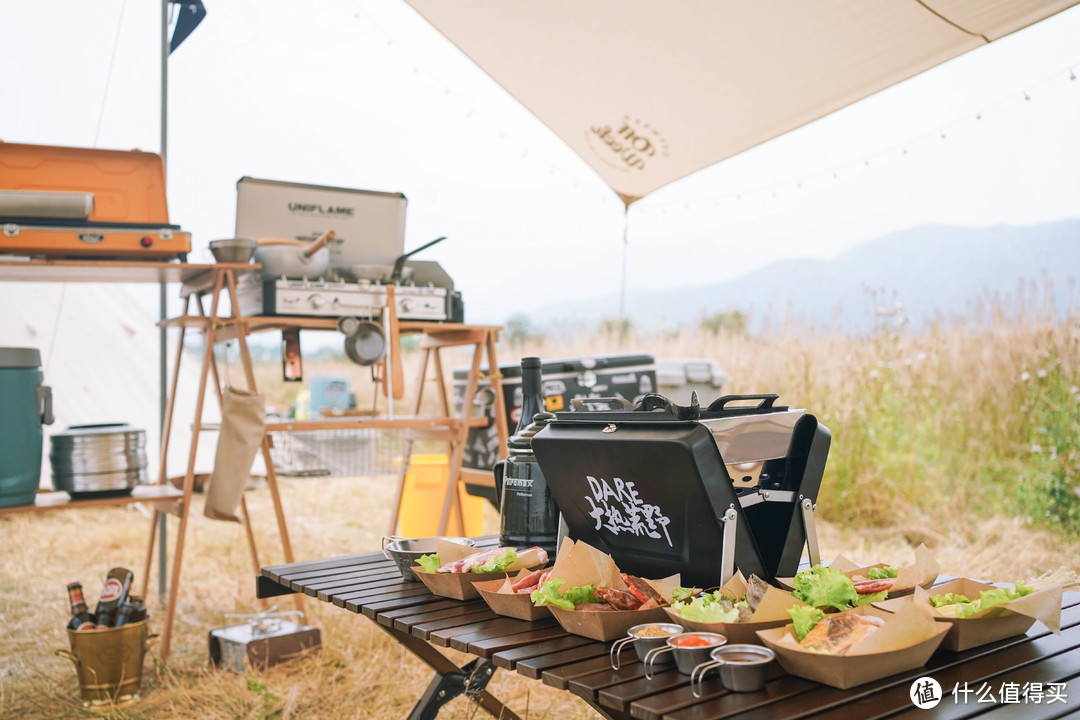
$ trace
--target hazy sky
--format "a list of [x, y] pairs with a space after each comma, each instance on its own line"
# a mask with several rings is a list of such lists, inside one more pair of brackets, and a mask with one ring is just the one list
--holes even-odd
[[[622, 204], [591, 169], [404, 3], [397, 0], [206, 0], [208, 18], [169, 60], [168, 196], [172, 221], [193, 233], [199, 260], [208, 241], [234, 234], [236, 181], [243, 176], [404, 193], [409, 199], [406, 250], [444, 234], [450, 239], [418, 258], [440, 261], [463, 291], [468, 322], [498, 322], [533, 305], [596, 298], [614, 316], [620, 281], [624, 217]], [[629, 210], [628, 288], [692, 285], [735, 276], [783, 257], [830, 257], [848, 247], [905, 228], [931, 223], [977, 226], [1005, 223], [1023, 225], [1080, 216], [1080, 82], [1069, 77], [1080, 73], [1080, 8], [1075, 8], [935, 69], [834, 115], [657, 191]], [[160, 17], [154, 3], [131, 0], [0, 2], [0, 84], [8, 101], [0, 121], [0, 138], [4, 141], [159, 151]]]

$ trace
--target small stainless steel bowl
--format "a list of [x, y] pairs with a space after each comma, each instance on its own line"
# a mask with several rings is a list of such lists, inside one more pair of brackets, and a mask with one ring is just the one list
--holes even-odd
[[224, 263], [249, 263], [257, 245], [255, 238], [240, 237], [210, 241], [209, 246], [210, 250], [217, 262]]
[[[618, 670], [620, 666], [619, 654], [624, 646], [629, 643], [633, 643], [639, 661], [644, 661], [649, 652], [655, 648], [663, 646], [669, 637], [682, 632], [684, 628], [677, 623], [646, 623], [633, 626], [628, 629], [627, 636], [616, 641], [610, 649], [610, 660], [612, 668]], [[670, 663], [671, 659], [665, 658], [658, 661], [662, 663]], [[658, 634], [641, 634], [654, 632]]]
[[765, 687], [769, 672], [769, 665], [776, 655], [771, 649], [761, 646], [749, 644], [734, 644], [714, 648], [710, 654], [711, 660], [700, 664], [694, 668], [691, 674], [691, 690], [695, 697], [701, 697], [701, 682], [710, 669], [718, 667], [722, 685], [727, 689], [734, 692], [753, 692], [761, 690]]
[[[683, 632], [667, 638], [664, 646], [655, 648], [649, 652], [644, 661], [646, 666], [646, 677], [651, 678], [653, 665], [661, 661], [665, 653], [671, 652], [678, 671], [683, 674], [690, 676], [697, 666], [709, 660], [710, 654], [713, 650], [726, 644], [727, 637], [718, 633], [693, 631]], [[704, 644], [692, 645], [683, 645], [686, 639], [692, 637], [701, 638]]]
[[437, 552], [437, 540], [443, 540], [471, 546], [475, 545], [475, 541], [462, 537], [430, 537], [409, 539], [389, 536], [384, 536], [383, 541], [383, 553], [385, 557], [394, 561], [403, 579], [407, 581], [419, 581], [411, 569], [416, 564], [421, 556]]

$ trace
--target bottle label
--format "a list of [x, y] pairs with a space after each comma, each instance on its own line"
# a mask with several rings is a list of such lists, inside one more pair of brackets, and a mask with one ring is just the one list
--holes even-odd
[[123, 591], [123, 585], [117, 578], [109, 578], [103, 586], [100, 598], [100, 602], [110, 602], [118, 599]]

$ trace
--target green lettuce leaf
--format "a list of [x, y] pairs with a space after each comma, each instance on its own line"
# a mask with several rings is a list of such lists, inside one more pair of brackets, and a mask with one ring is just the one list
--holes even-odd
[[970, 598], [962, 594], [956, 593], [947, 593], [943, 594], [930, 596], [930, 603], [936, 608], [955, 604], [971, 602]]
[[794, 590], [792, 594], [809, 605], [817, 607], [833, 607], [841, 611], [849, 609], [854, 606], [858, 596], [855, 590], [852, 580], [842, 573], [829, 567], [816, 565], [810, 569], [799, 573], [794, 578]]
[[435, 573], [436, 571], [441, 565], [438, 553], [423, 555], [421, 555], [417, 562], [420, 567], [427, 573]]
[[797, 639], [801, 642], [810, 631], [825, 617], [825, 613], [818, 608], [807, 606], [795, 606], [787, 609], [787, 612], [792, 619], [793, 623], [793, 629], [796, 635]]
[[692, 598], [698, 590], [697, 588], [686, 588], [678, 585], [672, 592], [672, 602], [678, 602]]
[[879, 579], [896, 578], [898, 574], [898, 568], [894, 566], [886, 566], [888, 567], [872, 568], [868, 571], [868, 579]]
[[1014, 584], [1017, 597], [1023, 597], [1030, 594], [1034, 593], [1036, 590], [1032, 587], [1026, 586], [1018, 582], [1014, 583]]
[[517, 558], [517, 554], [516, 549], [511, 547], [506, 549], [484, 564], [472, 568], [471, 573], [486, 573], [499, 572], [513, 563]]
[[881, 592], [869, 594], [859, 594], [854, 604], [855, 607], [866, 605], [876, 602], [882, 601], [886, 599], [889, 591], [881, 591]]
[[713, 623], [730, 623], [737, 622], [739, 618], [739, 605], [745, 605], [745, 603], [739, 603], [727, 610], [713, 598], [711, 593], [706, 593], [691, 600], [674, 603], [671, 608], [682, 618], [692, 622]]
[[1033, 593], [1034, 589], [1015, 582], [1015, 589], [997, 588], [980, 592], [979, 600], [972, 602], [958, 604], [956, 618], [965, 618], [987, 609], [1006, 604], [1021, 597]]
[[595, 588], [592, 584], [567, 588], [565, 592], [559, 593], [566, 581], [564, 578], [548, 579], [536, 590], [532, 591], [530, 597], [535, 606], [547, 605], [567, 610], [572, 610], [578, 604], [603, 601], [595, 595]]

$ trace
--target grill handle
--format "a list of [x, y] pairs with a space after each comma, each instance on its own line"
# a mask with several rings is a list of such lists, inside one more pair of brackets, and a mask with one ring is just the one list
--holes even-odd
[[633, 406], [625, 398], [617, 397], [591, 397], [589, 398], [573, 398], [571, 401], [571, 410], [577, 412], [588, 411], [587, 405], [592, 404], [608, 404], [609, 408], [624, 410], [631, 410]]
[[725, 395], [713, 401], [707, 408], [708, 411], [721, 411], [729, 409], [725, 407], [727, 403], [736, 401], [755, 400], [760, 400], [757, 406], [742, 406], [730, 409], [762, 411], [763, 410], [779, 409], [774, 407], [775, 401], [779, 398], [779, 394], [773, 393], [765, 393], [762, 394]]

